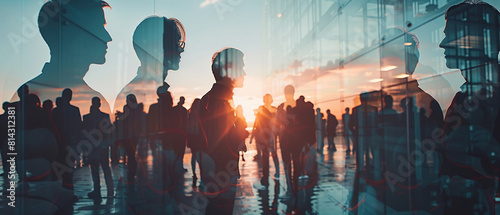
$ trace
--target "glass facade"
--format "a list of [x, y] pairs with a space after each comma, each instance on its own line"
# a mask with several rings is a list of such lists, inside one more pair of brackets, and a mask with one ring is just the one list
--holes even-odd
[[[458, 115], [464, 118], [457, 127], [464, 127], [464, 138], [469, 138], [479, 131], [475, 125], [480, 123], [489, 133], [487, 137], [495, 136], [495, 119], [497, 111], [495, 90], [498, 85], [498, 14], [487, 9], [461, 9], [459, 13], [445, 18], [447, 9], [464, 1], [456, 0], [314, 0], [300, 1], [274, 0], [265, 2], [263, 29], [263, 41], [264, 45], [263, 70], [264, 92], [270, 93], [276, 98], [283, 98], [283, 90], [286, 85], [294, 85], [297, 96], [303, 95], [324, 113], [328, 109], [339, 118], [345, 113], [345, 108], [350, 108], [352, 121], [339, 123], [337, 134], [344, 136], [353, 130], [353, 143], [357, 151], [354, 184], [344, 184], [354, 190], [343, 198], [353, 210], [363, 210], [363, 201], [372, 198], [382, 205], [375, 207], [381, 210], [381, 214], [392, 214], [398, 212], [422, 211], [433, 214], [443, 214], [446, 209], [445, 204], [451, 207], [461, 200], [473, 199], [477, 201], [461, 213], [482, 214], [488, 212], [483, 207], [489, 201], [483, 199], [489, 191], [479, 188], [486, 183], [477, 178], [489, 177], [493, 181], [497, 181], [498, 169], [492, 170], [494, 174], [485, 173], [477, 162], [490, 163], [494, 161], [471, 156], [471, 141], [460, 140], [460, 129], [450, 129], [453, 120], [450, 116]], [[455, 114], [458, 101], [464, 102], [466, 114]], [[499, 1], [485, 1], [498, 9]], [[350, 139], [337, 137], [344, 146]], [[453, 169], [452, 173], [444, 173], [443, 168]], [[463, 149], [458, 149], [456, 142], [461, 142]], [[474, 169], [471, 177], [466, 169]], [[478, 99], [478, 108], [471, 108]], [[495, 149], [490, 148], [488, 152], [494, 154]]]

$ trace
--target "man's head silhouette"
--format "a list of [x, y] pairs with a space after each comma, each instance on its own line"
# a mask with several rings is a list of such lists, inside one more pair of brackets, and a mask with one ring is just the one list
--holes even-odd
[[[448, 9], [445, 16], [446, 22], [446, 26], [444, 30], [445, 37], [442, 41], [439, 46], [445, 50], [444, 54], [446, 59], [446, 66], [451, 69], [461, 69], [463, 74], [466, 69], [474, 68], [487, 63], [498, 63], [498, 54], [500, 49], [499, 24], [499, 11], [492, 6], [482, 1], [469, 1], [471, 0], [453, 6]], [[464, 74], [466, 79], [467, 75]]]
[[244, 54], [240, 50], [233, 48], [227, 48], [215, 53], [212, 59], [212, 72], [215, 78], [218, 83], [227, 83], [227, 85], [230, 85], [235, 88], [239, 88], [243, 87], [244, 77], [246, 74], [244, 70]]
[[[136, 28], [133, 35], [133, 46], [138, 57], [141, 62], [141, 67], [150, 67], [147, 71], [156, 70], [156, 67], [161, 67], [159, 72], [163, 72], [163, 78], [165, 78], [168, 70], [179, 70], [180, 54], [184, 51], [186, 36], [184, 28], [181, 22], [174, 18], [152, 16], [143, 20]], [[162, 77], [162, 73], [158, 74], [150, 74], [156, 77]]]
[[55, 100], [56, 107], [62, 107], [63, 103], [63, 101], [62, 97], [57, 97]]
[[360, 95], [360, 100], [362, 105], [367, 105], [368, 101], [370, 96], [368, 92], [362, 92]]
[[92, 101], [92, 106], [100, 107], [101, 105], [101, 101], [99, 97], [93, 97], [91, 103]]
[[384, 107], [387, 108], [392, 108], [393, 106], [393, 97], [390, 95], [386, 95], [383, 97], [384, 103]]
[[60, 60], [65, 61], [71, 60], [74, 65], [83, 66], [93, 64], [101, 64], [105, 63], [105, 55], [107, 51], [107, 43], [112, 40], [105, 28], [106, 22], [102, 8], [109, 7], [109, 3], [99, 0], [52, 0], [44, 4], [40, 11], [38, 18], [38, 23], [40, 32], [43, 38], [49, 46], [51, 54], [51, 62]]
[[62, 94], [62, 98], [64, 103], [69, 103], [72, 99], [72, 90], [68, 88], [67, 88], [63, 90]]
[[182, 95], [179, 99], [178, 105], [179, 104], [181, 106], [185, 104], [185, 97], [183, 96]]
[[169, 107], [171, 107], [173, 104], [173, 98], [171, 94], [168, 90], [168, 87], [164, 85], [157, 88], [157, 94], [160, 102], [161, 102]]
[[29, 93], [29, 88], [27, 84], [23, 84], [20, 88], [18, 88], [17, 92], [18, 96], [22, 102], [23, 99], [24, 100]]
[[53, 104], [52, 100], [47, 100], [43, 101], [42, 105], [43, 109], [44, 109], [48, 111], [52, 111], [53, 107]]

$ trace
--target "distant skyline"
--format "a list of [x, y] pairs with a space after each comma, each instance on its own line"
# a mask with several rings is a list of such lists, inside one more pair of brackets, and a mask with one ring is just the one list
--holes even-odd
[[[225, 47], [234, 47], [242, 50], [245, 54], [246, 69], [247, 75], [244, 88], [235, 90], [234, 100], [236, 105], [242, 105], [248, 121], [253, 121], [253, 110], [261, 104], [263, 95], [261, 82], [262, 68], [261, 58], [262, 48], [261, 38], [262, 32], [262, 21], [264, 0], [203, 0], [181, 1], [169, 0], [161, 1], [149, 0], [143, 1], [119, 0], [107, 0], [112, 8], [104, 8], [107, 23], [106, 28], [113, 40], [108, 45], [105, 65], [91, 65], [89, 71], [84, 80], [93, 88], [101, 93], [112, 106], [118, 93], [135, 75], [140, 64], [132, 46], [132, 35], [138, 24], [145, 18], [152, 15], [165, 16], [169, 18], [176, 18], [182, 22], [186, 30], [187, 39], [185, 51], [182, 55], [179, 71], [170, 71], [166, 80], [171, 86], [170, 90], [173, 94], [175, 104], [180, 96], [186, 97], [186, 105], [187, 109], [195, 98], [203, 96], [211, 87], [214, 81], [210, 68], [212, 55], [217, 51]], [[2, 68], [0, 74], [1, 101], [9, 101], [20, 85], [40, 74], [43, 66], [50, 58], [49, 50], [38, 30], [36, 19], [41, 6], [47, 1], [43, 0], [6, 1], [0, 10], [4, 18], [2, 22], [0, 46], [3, 47], [0, 56], [2, 60]]]

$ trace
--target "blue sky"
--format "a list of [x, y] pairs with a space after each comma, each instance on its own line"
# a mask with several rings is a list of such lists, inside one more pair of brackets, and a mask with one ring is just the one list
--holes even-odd
[[[165, 16], [169, 18], [173, 17], [179, 19], [183, 24], [186, 30], [187, 38], [185, 51], [182, 55], [180, 69], [169, 73], [167, 79], [176, 100], [181, 96], [186, 96], [188, 105], [196, 97], [200, 97], [209, 90], [214, 81], [210, 70], [211, 58], [214, 52], [229, 46], [238, 48], [245, 53], [246, 69], [247, 75], [244, 88], [235, 91], [235, 103], [243, 105], [246, 116], [252, 116], [252, 110], [261, 102], [262, 90], [261, 80], [262, 32], [262, 17], [264, 0], [143, 0], [139, 1], [125, 0], [107, 0], [113, 9], [105, 8], [105, 12], [107, 23], [106, 27], [113, 40], [108, 45], [107, 62], [103, 65], [92, 65], [85, 78], [86, 82], [93, 88], [102, 93], [111, 105], [117, 94], [135, 75], [140, 64], [132, 47], [132, 34], [138, 24], [145, 18], [151, 15]], [[45, 0], [22, 0], [18, 1], [5, 1], [0, 9], [3, 18], [0, 30], [0, 48], [0, 57], [2, 65], [0, 72], [1, 101], [9, 100], [17, 88], [23, 83], [38, 75], [44, 64], [50, 58], [49, 50], [38, 31], [36, 20], [39, 11]]]

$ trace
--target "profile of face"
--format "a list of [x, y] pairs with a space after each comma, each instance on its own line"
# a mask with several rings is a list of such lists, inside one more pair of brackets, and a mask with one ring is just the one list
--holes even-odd
[[460, 25], [460, 22], [453, 20], [447, 20], [446, 25], [444, 31], [445, 36], [439, 45], [439, 47], [445, 49], [444, 54], [446, 61], [446, 66], [451, 69], [459, 69], [459, 57], [460, 59], [459, 48], [461, 52], [462, 52], [468, 48], [465, 44], [458, 45], [458, 40], [462, 40], [463, 43], [463, 37], [457, 39], [457, 33], [456, 35], [458, 25]]
[[463, 3], [450, 7], [446, 13], [446, 25], [444, 31], [445, 36], [439, 45], [439, 47], [443, 48], [446, 61], [446, 66], [451, 69], [461, 69], [463, 74], [465, 70], [484, 64], [486, 62], [498, 62], [499, 42], [499, 27], [498, 18], [489, 18], [492, 17], [497, 17], [500, 15], [497, 9], [487, 3], [482, 2], [478, 3]]
[[106, 22], [103, 7], [108, 7], [109, 5], [102, 1], [79, 1], [73, 0], [61, 2], [52, 0], [46, 3], [42, 8], [39, 14], [38, 21], [40, 31], [43, 37], [49, 46], [52, 56], [63, 57], [67, 60], [76, 61], [72, 63], [83, 65], [98, 64], [102, 64], [106, 61], [105, 56], [108, 48], [107, 43], [111, 41], [111, 37], [105, 28]]
[[[157, 70], [154, 76], [160, 78], [166, 78], [168, 70], [178, 70], [181, 57], [180, 54], [184, 52], [185, 40], [185, 33], [183, 25], [177, 19], [155, 16], [150, 16], [142, 21], [135, 29], [133, 37], [133, 46], [142, 66], [152, 68], [153, 70]], [[162, 82], [165, 80], [157, 80]]]
[[244, 57], [243, 53], [239, 50], [234, 48], [226, 48], [221, 51], [216, 53], [215, 53], [212, 59], [212, 71], [217, 82], [228, 80], [230, 82], [233, 88], [242, 88], [244, 84], [244, 77], [246, 76], [246, 72], [244, 70]]
[[182, 24], [176, 19], [170, 18], [172, 19], [166, 19], [165, 23], [164, 32], [164, 61], [169, 69], [174, 70], [178, 70], [180, 66], [181, 55], [180, 54], [184, 51], [186, 38], [184, 28]]

